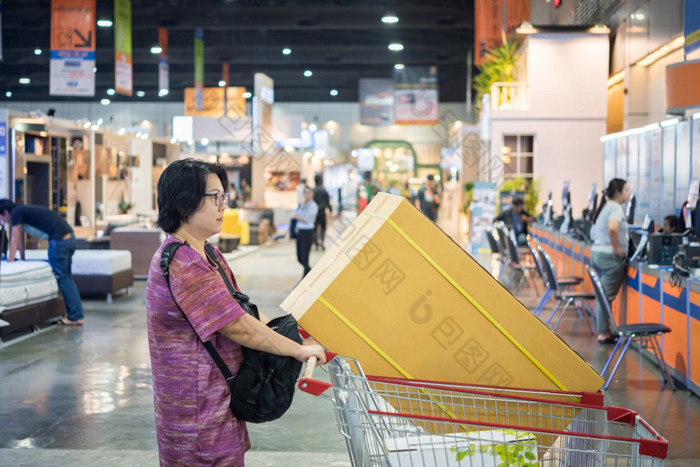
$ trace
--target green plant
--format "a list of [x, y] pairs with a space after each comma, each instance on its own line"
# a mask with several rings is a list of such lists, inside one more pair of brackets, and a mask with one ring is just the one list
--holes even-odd
[[527, 180], [521, 177], [516, 177], [514, 178], [505, 180], [500, 188], [500, 192], [507, 192], [518, 191], [524, 193], [524, 209], [534, 215], [537, 210], [539, 202], [539, 188], [540, 180], [532, 180], [528, 182]]
[[130, 202], [125, 200], [123, 195], [118, 204], [118, 208], [120, 212], [120, 213], [125, 214], [129, 212], [134, 206], [134, 204]]
[[501, 46], [489, 49], [485, 55], [482, 64], [478, 66], [479, 73], [473, 80], [473, 87], [476, 92], [476, 101], [475, 105], [478, 111], [481, 107], [481, 100], [484, 95], [491, 93], [491, 86], [496, 82], [511, 82], [515, 81], [514, 72], [515, 66], [518, 56], [516, 52], [517, 47], [514, 41], [508, 41]]
[[473, 200], [473, 196], [474, 182], [468, 182], [464, 184], [463, 200], [464, 198], [463, 209], [464, 214], [467, 214], [471, 203]]

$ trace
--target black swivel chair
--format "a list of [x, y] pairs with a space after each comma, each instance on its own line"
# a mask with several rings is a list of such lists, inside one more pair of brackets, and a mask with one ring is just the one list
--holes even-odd
[[534, 278], [535, 274], [538, 270], [536, 263], [528, 263], [523, 260], [518, 250], [513, 232], [511, 231], [505, 238], [508, 249], [508, 254], [510, 261], [510, 267], [520, 275], [519, 281], [515, 288], [514, 293], [517, 295], [523, 282], [528, 279], [532, 285], [537, 295], [540, 295]]
[[[566, 311], [571, 304], [574, 303], [577, 315], [587, 323], [592, 334], [594, 334], [593, 317], [593, 313], [588, 303], [596, 298], [596, 294], [590, 294], [581, 292], [565, 291], [560, 288], [561, 286], [556, 276], [549, 256], [540, 245], [538, 248], [540, 255], [540, 260], [547, 282], [547, 288], [552, 290], [551, 294], [558, 301], [545, 324], [549, 326], [556, 314], [561, 304], [565, 303], [560, 315], [553, 328], [556, 331]], [[537, 314], [538, 317], [544, 307], [542, 307]], [[585, 306], [582, 307], [576, 305], [581, 303]]]
[[622, 350], [605, 384], [604, 389], [608, 388], [631, 342], [636, 341], [642, 347], [651, 348], [656, 358], [665, 381], [675, 390], [675, 385], [662, 356], [658, 336], [672, 331], [667, 326], [657, 323], [640, 323], [621, 325], [616, 324], [610, 305], [598, 276], [591, 266], [587, 265], [586, 268], [593, 284], [594, 291], [597, 299], [605, 311], [610, 321], [610, 331], [612, 336], [617, 336], [618, 340], [609, 357], [601, 373], [603, 377], [614, 358], [618, 350], [622, 345]]
[[545, 291], [538, 304], [532, 311], [538, 317], [551, 298], [553, 294], [565, 291], [570, 291], [571, 287], [580, 285], [583, 281], [583, 277], [573, 276], [555, 276], [556, 280], [555, 282], [550, 281], [544, 271], [543, 260], [539, 251], [545, 252], [540, 244], [535, 239], [536, 248], [529, 244], [528, 246], [535, 262], [539, 267], [545, 287]]

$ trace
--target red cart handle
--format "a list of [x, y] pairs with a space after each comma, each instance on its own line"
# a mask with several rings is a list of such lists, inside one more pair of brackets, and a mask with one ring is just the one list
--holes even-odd
[[[312, 356], [307, 361], [306, 368], [298, 383], [299, 389], [303, 391], [316, 396], [320, 395], [333, 385], [330, 383], [313, 379], [312, 376], [317, 363], [317, 358]], [[337, 356], [336, 353], [325, 351], [326, 362], [328, 362]]]

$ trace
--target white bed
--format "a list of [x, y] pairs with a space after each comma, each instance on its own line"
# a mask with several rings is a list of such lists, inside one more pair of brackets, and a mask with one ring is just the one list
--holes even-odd
[[0, 313], [9, 310], [27, 306], [59, 297], [59, 291], [56, 279], [49, 264], [43, 261], [18, 261], [12, 262], [2, 261], [0, 268]]
[[[128, 292], [128, 288], [133, 285], [132, 254], [127, 250], [103, 250], [97, 249], [89, 250], [75, 250], [71, 264], [72, 276], [82, 296], [106, 296], [107, 302], [111, 302], [113, 294], [123, 289]], [[26, 260], [48, 260], [48, 250], [25, 250], [25, 256]]]
[[[72, 275], [108, 275], [132, 269], [131, 253], [127, 250], [75, 250], [72, 260]], [[25, 258], [28, 260], [37, 260], [48, 261], [48, 250], [25, 250]]]

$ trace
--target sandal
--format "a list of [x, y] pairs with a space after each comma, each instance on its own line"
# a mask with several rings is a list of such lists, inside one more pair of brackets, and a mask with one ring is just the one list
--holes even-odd
[[617, 336], [609, 336], [603, 339], [598, 339], [598, 343], [601, 344], [614, 344], [617, 342], [618, 338]]
[[56, 322], [60, 326], [80, 326], [84, 325], [82, 320], [73, 321], [66, 318], [63, 318]]

